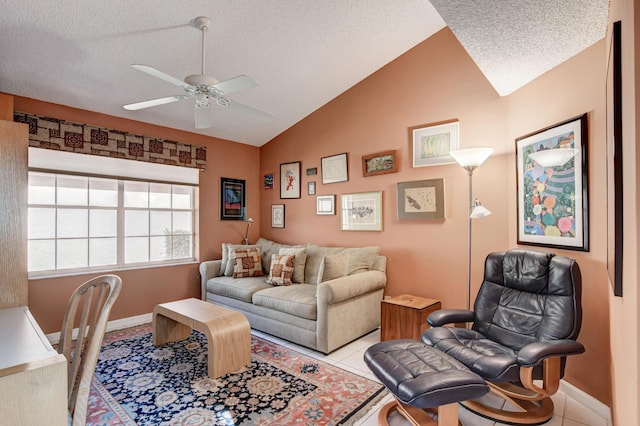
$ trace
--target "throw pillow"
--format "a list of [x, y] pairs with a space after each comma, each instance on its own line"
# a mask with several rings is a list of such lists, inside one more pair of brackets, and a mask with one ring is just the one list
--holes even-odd
[[292, 285], [292, 277], [294, 273], [295, 255], [281, 255], [273, 254], [270, 264], [270, 270], [268, 278], [266, 282], [275, 286], [288, 286]]
[[227, 244], [227, 256], [228, 260], [225, 268], [224, 275], [229, 277], [233, 276], [234, 266], [233, 258], [236, 249], [247, 249], [259, 247], [256, 245], [243, 245], [241, 244], [237, 245], [231, 244]]
[[220, 270], [217, 276], [221, 276], [225, 274], [225, 272], [229, 258], [228, 253], [228, 247], [232, 244], [228, 243], [222, 243], [222, 247], [221, 260]]
[[256, 248], [242, 249], [234, 249], [233, 262], [233, 278], [254, 277], [263, 276], [260, 249], [261, 248], [257, 247]]
[[344, 250], [338, 254], [328, 255], [325, 256], [321, 265], [318, 277], [318, 284], [327, 281], [339, 278], [348, 275], [348, 266], [349, 258], [347, 250]]
[[353, 248], [347, 249], [349, 255], [348, 268], [348, 275], [363, 272], [370, 270], [378, 255], [379, 251], [379, 247], [364, 247], [362, 248]]
[[307, 254], [307, 250], [306, 246], [297, 247], [279, 248], [279, 255], [295, 255], [295, 261], [294, 270], [293, 274], [292, 281], [296, 283], [305, 283], [305, 265]]

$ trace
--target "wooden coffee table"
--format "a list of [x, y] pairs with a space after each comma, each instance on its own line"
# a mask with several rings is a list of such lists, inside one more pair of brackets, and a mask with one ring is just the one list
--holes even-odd
[[206, 335], [208, 344], [208, 376], [213, 379], [238, 370], [251, 363], [251, 341], [250, 326], [246, 317], [241, 313], [231, 310], [194, 298], [156, 305], [153, 310], [153, 343], [157, 346], [170, 342], [184, 339], [190, 336], [192, 328]]

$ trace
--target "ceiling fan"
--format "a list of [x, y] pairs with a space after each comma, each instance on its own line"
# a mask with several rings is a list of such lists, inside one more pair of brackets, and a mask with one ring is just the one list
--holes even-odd
[[241, 75], [220, 82], [216, 79], [205, 74], [205, 34], [212, 24], [209, 17], [198, 17], [193, 24], [202, 31], [202, 57], [201, 74], [187, 76], [183, 81], [162, 72], [148, 65], [132, 64], [133, 68], [152, 76], [170, 83], [182, 88], [187, 93], [124, 105], [126, 110], [137, 110], [175, 102], [195, 97], [195, 129], [204, 129], [212, 126], [211, 113], [211, 104], [214, 100], [219, 106], [239, 111], [262, 120], [267, 120], [273, 117], [272, 114], [260, 110], [226, 97], [228, 94], [251, 88], [258, 85], [252, 78], [245, 75]]

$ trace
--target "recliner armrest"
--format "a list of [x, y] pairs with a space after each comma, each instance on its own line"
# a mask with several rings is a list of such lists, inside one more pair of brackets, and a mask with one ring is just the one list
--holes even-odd
[[584, 346], [580, 343], [576, 341], [567, 339], [548, 342], [537, 342], [529, 344], [522, 348], [518, 353], [517, 360], [520, 365], [525, 366], [533, 366], [538, 364], [546, 358], [557, 356], [561, 356], [576, 355], [585, 352]]
[[443, 310], [438, 310], [430, 314], [427, 319], [427, 322], [430, 326], [435, 327], [442, 326], [447, 324], [473, 322], [476, 314], [472, 311], [463, 309], [445, 309]]

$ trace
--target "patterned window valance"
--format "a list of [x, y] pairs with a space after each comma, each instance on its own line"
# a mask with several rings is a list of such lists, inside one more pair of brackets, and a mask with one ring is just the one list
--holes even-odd
[[182, 143], [163, 139], [137, 135], [121, 131], [70, 122], [58, 119], [19, 112], [14, 112], [14, 122], [28, 123], [29, 129], [29, 146], [33, 147], [133, 160], [194, 168], [204, 170], [206, 166], [206, 147]]

